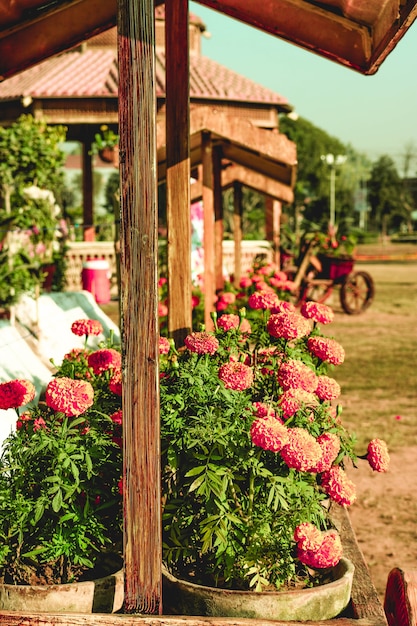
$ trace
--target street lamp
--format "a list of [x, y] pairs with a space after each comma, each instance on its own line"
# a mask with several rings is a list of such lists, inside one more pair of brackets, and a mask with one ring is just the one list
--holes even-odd
[[329, 153], [321, 156], [321, 160], [325, 161], [330, 167], [330, 225], [333, 226], [335, 225], [335, 194], [336, 172], [336, 166], [341, 165], [346, 162], [347, 157], [343, 155], [336, 155]]

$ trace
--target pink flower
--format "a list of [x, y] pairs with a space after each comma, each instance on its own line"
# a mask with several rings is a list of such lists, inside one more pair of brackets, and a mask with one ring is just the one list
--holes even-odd
[[158, 287], [160, 287], [164, 286], [167, 282], [167, 278], [163, 277], [160, 277], [158, 281]]
[[199, 354], [214, 354], [217, 350], [219, 346], [219, 343], [216, 337], [213, 335], [204, 331], [199, 332], [194, 332], [187, 336], [184, 341], [185, 345], [189, 351]]
[[47, 386], [45, 394], [45, 400], [47, 405], [54, 410], [63, 413], [67, 416], [77, 416], [85, 412], [94, 403], [94, 390], [92, 386], [88, 381], [80, 380], [75, 380], [65, 377], [53, 379]]
[[248, 365], [238, 362], [230, 362], [221, 366], [219, 370], [219, 378], [224, 384], [226, 388], [234, 390], [242, 391], [250, 387], [253, 382], [253, 371]]
[[373, 439], [368, 445], [367, 457], [369, 464], [374, 471], [381, 472], [385, 472], [389, 469], [389, 465], [390, 459], [386, 442], [382, 440], [378, 439]]
[[290, 389], [285, 391], [281, 397], [279, 403], [284, 415], [285, 419], [291, 417], [299, 410], [305, 407], [316, 407], [319, 403], [317, 397], [312, 393], [305, 391], [302, 389]]
[[46, 424], [45, 420], [41, 417], [35, 419], [33, 425], [33, 429], [35, 433], [38, 430], [44, 429], [46, 428]]
[[304, 522], [297, 526], [294, 531], [294, 540], [297, 544], [297, 547], [302, 550], [306, 550], [317, 551], [320, 547], [323, 541], [323, 533], [313, 524], [308, 522]]
[[226, 303], [228, 304], [232, 304], [235, 302], [236, 298], [235, 294], [231, 292], [224, 292], [220, 295], [220, 299]]
[[111, 392], [119, 396], [122, 396], [122, 374], [121, 369], [116, 369], [113, 374], [109, 382], [109, 388]]
[[83, 358], [87, 359], [89, 352], [89, 351], [82, 348], [74, 348], [68, 353], [64, 356], [64, 360], [77, 362], [81, 362]]
[[165, 303], [159, 302], [158, 305], [158, 316], [160, 317], [164, 317], [168, 315], [168, 308]]
[[339, 504], [349, 506], [356, 500], [356, 489], [354, 484], [347, 476], [343, 469], [339, 466], [334, 466], [322, 474], [321, 484], [324, 490], [330, 498]]
[[284, 300], [279, 300], [275, 306], [271, 308], [271, 313], [276, 313], [295, 312], [296, 308], [294, 304], [290, 302], [288, 302]]
[[322, 453], [319, 445], [314, 437], [308, 433], [305, 429], [296, 427], [297, 428], [288, 428], [289, 442], [281, 449], [281, 455], [287, 466], [301, 472], [310, 472], [317, 463], [321, 457]]
[[339, 365], [343, 363], [345, 355], [344, 349], [342, 347], [336, 340], [325, 337], [316, 337], [309, 337], [307, 344], [310, 352], [321, 360], [326, 361], [334, 365]]
[[297, 339], [305, 336], [310, 333], [310, 326], [307, 320], [297, 313], [291, 312], [282, 312], [284, 313], [271, 314], [267, 324], [267, 330], [272, 337], [279, 338], [283, 338], [289, 340]]
[[193, 309], [197, 307], [198, 306], [200, 302], [200, 298], [197, 296], [192, 294], [191, 303]]
[[113, 423], [117, 425], [121, 425], [122, 423], [122, 410], [119, 410], [110, 415], [110, 417]]
[[279, 300], [278, 296], [272, 291], [264, 291], [257, 291], [249, 296], [248, 303], [249, 307], [253, 309], [262, 309], [264, 310], [271, 309]]
[[303, 549], [297, 545], [297, 558], [303, 563], [310, 567], [320, 569], [334, 567], [340, 560], [343, 554], [343, 550], [339, 534], [334, 530], [329, 530], [329, 531], [322, 533], [322, 542], [319, 548], [313, 550]]
[[277, 376], [279, 383], [284, 390], [300, 388], [308, 392], [314, 392], [317, 386], [317, 376], [313, 370], [301, 361], [293, 359], [282, 363], [279, 368]]
[[324, 375], [320, 375], [318, 378], [318, 382], [317, 387], [315, 391], [316, 395], [323, 401], [330, 401], [335, 399], [339, 397], [341, 390], [340, 385], [334, 379]]
[[316, 473], [321, 473], [330, 469], [340, 450], [340, 439], [336, 434], [327, 432], [319, 436], [316, 440], [320, 447], [322, 452], [321, 457], [316, 465], [311, 470]]
[[256, 416], [260, 418], [265, 417], [272, 417], [282, 423], [282, 421], [276, 412], [271, 406], [266, 403], [258, 402], [253, 402], [252, 405]]
[[27, 404], [33, 400], [36, 394], [36, 390], [33, 384], [29, 381], [22, 379], [17, 379], [6, 382], [0, 384], [0, 409], [18, 408]]
[[72, 333], [78, 336], [91, 335], [99, 335], [103, 332], [103, 328], [101, 323], [97, 320], [89, 319], [81, 319], [76, 321], [72, 323], [71, 329]]
[[317, 323], [327, 324], [333, 321], [334, 317], [334, 311], [328, 306], [324, 304], [318, 303], [312, 301], [308, 301], [303, 304], [301, 308], [301, 313], [305, 318], [310, 319]]
[[257, 419], [252, 423], [250, 431], [251, 438], [254, 445], [273, 452], [279, 452], [288, 441], [288, 430], [281, 422], [271, 415], [272, 416], [262, 417]]
[[249, 322], [246, 318], [241, 320], [239, 316], [235, 314], [225, 314], [218, 318], [217, 323], [218, 327], [223, 329], [224, 331], [228, 331], [232, 329], [239, 329], [242, 334], [250, 334], [252, 330]]
[[159, 354], [168, 354], [170, 349], [170, 344], [169, 340], [165, 337], [160, 337], [159, 340]]
[[107, 370], [112, 369], [116, 370], [121, 368], [121, 354], [116, 350], [112, 348], [103, 348], [105, 349], [100, 349], [92, 353], [88, 356], [88, 366], [93, 369], [94, 374], [98, 375]]
[[242, 288], [242, 289], [250, 287], [252, 284], [252, 279], [249, 277], [242, 277], [239, 284], [240, 288]]

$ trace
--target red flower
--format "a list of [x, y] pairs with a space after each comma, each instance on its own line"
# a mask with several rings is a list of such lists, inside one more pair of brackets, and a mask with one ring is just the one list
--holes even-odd
[[324, 433], [317, 438], [317, 442], [322, 450], [322, 455], [317, 464], [311, 470], [316, 473], [321, 473], [330, 469], [338, 454], [340, 449], [340, 439], [335, 433]]
[[248, 303], [249, 307], [253, 309], [261, 309], [265, 310], [270, 309], [278, 303], [279, 299], [275, 292], [271, 291], [267, 291], [257, 291], [249, 296]]
[[288, 467], [293, 468], [301, 472], [311, 472], [321, 457], [322, 453], [321, 449], [315, 438], [311, 435], [304, 428], [288, 428], [289, 442], [281, 449], [281, 455]]
[[45, 396], [46, 404], [51, 408], [56, 411], [63, 413], [68, 416], [77, 416], [85, 412], [94, 403], [94, 390], [92, 386], [89, 382], [81, 380], [75, 380], [65, 377], [53, 379], [48, 385], [46, 389]]
[[0, 409], [18, 408], [27, 404], [33, 400], [36, 394], [36, 390], [33, 384], [29, 381], [22, 379], [16, 379], [11, 381], [0, 384]]
[[267, 325], [267, 330], [271, 336], [278, 338], [283, 338], [289, 340], [297, 339], [307, 335], [310, 333], [310, 325], [307, 320], [297, 313], [291, 312], [284, 312], [282, 313], [272, 314], [269, 319]]
[[334, 466], [322, 474], [322, 479], [321, 484], [324, 490], [330, 498], [339, 504], [349, 506], [356, 500], [356, 491], [355, 486], [340, 466]]
[[37, 430], [44, 429], [46, 428], [46, 424], [45, 420], [41, 417], [38, 418], [34, 420], [33, 429], [35, 433]]
[[237, 362], [229, 362], [220, 367], [219, 374], [219, 378], [224, 384], [226, 388], [241, 391], [247, 389], [253, 384], [253, 372], [251, 368], [243, 363]]
[[369, 464], [374, 471], [380, 472], [384, 472], [388, 471], [390, 459], [388, 451], [387, 445], [384, 440], [377, 439], [373, 439], [368, 445], [368, 450], [367, 457]]
[[285, 390], [298, 388], [308, 392], [313, 392], [316, 390], [318, 381], [315, 372], [308, 366], [301, 361], [293, 359], [282, 363], [279, 368], [277, 376], [278, 381], [282, 388]]
[[262, 418], [263, 417], [272, 417], [277, 420], [282, 424], [283, 423], [281, 419], [276, 412], [271, 406], [266, 403], [260, 402], [254, 402], [252, 404], [256, 417]]
[[279, 401], [280, 406], [286, 419], [293, 416], [296, 412], [304, 407], [316, 407], [319, 403], [317, 397], [312, 393], [302, 390], [304, 389], [290, 389], [284, 392]]
[[312, 301], [308, 301], [303, 304], [301, 308], [301, 313], [305, 318], [310, 319], [317, 323], [327, 324], [333, 321], [334, 317], [334, 313], [332, 309], [328, 306], [324, 304], [318, 303]]
[[324, 375], [320, 375], [318, 378], [318, 382], [317, 387], [315, 391], [316, 395], [322, 400], [326, 401], [330, 401], [339, 397], [341, 390], [340, 385], [334, 379]]
[[334, 530], [329, 530], [329, 531], [322, 533], [322, 542], [319, 548], [315, 550], [305, 550], [298, 546], [297, 549], [297, 558], [303, 563], [310, 567], [320, 569], [332, 567], [336, 565], [340, 560], [343, 554], [343, 550], [339, 534]]
[[250, 431], [251, 438], [254, 445], [273, 452], [279, 452], [288, 441], [288, 430], [279, 420], [272, 416], [258, 418], [252, 423]]
[[242, 334], [251, 334], [251, 327], [249, 322], [245, 319], [241, 320], [239, 316], [235, 314], [223, 314], [217, 321], [217, 325], [225, 331], [233, 329], [239, 329]]
[[116, 369], [112, 377], [109, 382], [109, 388], [111, 392], [119, 396], [122, 396], [122, 376], [121, 369]]
[[160, 337], [159, 340], [159, 354], [168, 354], [170, 349], [170, 344], [169, 340], [165, 337]]
[[296, 311], [295, 305], [291, 303], [284, 300], [279, 300], [275, 306], [271, 308], [271, 313], [277, 314], [276, 313], [294, 312]]
[[81, 319], [74, 322], [71, 327], [71, 331], [77, 336], [90, 335], [99, 335], [103, 332], [103, 328], [101, 324], [98, 320], [88, 319]]
[[107, 370], [112, 369], [116, 370], [121, 368], [121, 354], [116, 350], [112, 348], [103, 348], [105, 349], [100, 349], [92, 353], [88, 356], [88, 366], [93, 369], [94, 374], [98, 375]]
[[164, 303], [160, 302], [158, 304], [158, 316], [160, 317], [164, 317], [168, 315], [168, 308]]
[[192, 352], [199, 354], [214, 354], [217, 350], [219, 346], [219, 342], [215, 336], [209, 333], [203, 331], [201, 332], [194, 332], [189, 335], [185, 338], [184, 342], [187, 348]]
[[326, 361], [334, 365], [339, 365], [343, 363], [345, 355], [343, 348], [336, 340], [325, 337], [310, 337], [308, 340], [308, 348], [311, 353], [323, 361]]
[[119, 425], [123, 424], [122, 423], [122, 410], [120, 409], [112, 414], [110, 417], [114, 424]]

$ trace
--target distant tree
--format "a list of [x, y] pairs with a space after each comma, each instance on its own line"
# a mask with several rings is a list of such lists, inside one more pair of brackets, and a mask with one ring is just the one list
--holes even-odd
[[391, 229], [397, 229], [404, 220], [407, 220], [407, 215], [409, 211], [404, 203], [403, 185], [395, 164], [392, 158], [387, 155], [382, 155], [373, 165], [370, 178], [368, 182], [368, 196], [371, 207], [371, 223], [374, 229], [379, 231], [385, 237]]
[[[260, 240], [265, 239], [265, 199], [264, 195], [250, 189], [242, 187], [242, 230], [244, 239], [251, 240]], [[233, 189], [229, 189], [224, 192], [223, 197], [224, 225], [224, 234], [225, 238], [233, 238], [233, 216], [234, 210]]]

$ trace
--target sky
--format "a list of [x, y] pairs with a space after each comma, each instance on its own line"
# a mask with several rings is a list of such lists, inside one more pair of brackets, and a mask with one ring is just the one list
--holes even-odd
[[202, 38], [202, 54], [284, 96], [299, 115], [356, 150], [365, 154], [373, 161], [383, 154], [389, 154], [395, 161], [402, 174], [402, 159], [407, 147], [412, 146], [415, 155], [409, 175], [417, 175], [417, 20], [408, 30], [374, 75], [366, 76], [233, 19], [194, 2], [190, 2], [190, 11], [202, 19], [210, 36]]

